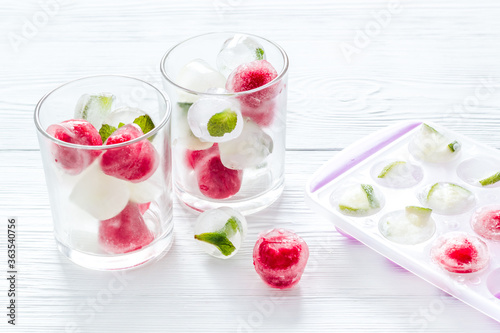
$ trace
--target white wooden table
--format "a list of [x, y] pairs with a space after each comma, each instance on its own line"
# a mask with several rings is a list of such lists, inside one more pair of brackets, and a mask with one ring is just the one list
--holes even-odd
[[[303, 188], [310, 174], [353, 141], [395, 122], [410, 119], [428, 119], [498, 148], [500, 144], [500, 2], [492, 0], [414, 1], [311, 0], [307, 1], [222, 0], [174, 1], [9, 1], [0, 2], [0, 199], [1, 271], [6, 271], [6, 215], [19, 217], [19, 259], [17, 326], [6, 325], [6, 280], [0, 284], [0, 332], [308, 332], [499, 332], [500, 324], [444, 293], [363, 246], [336, 233], [332, 224], [305, 206]], [[289, 100], [287, 130], [286, 187], [283, 196], [266, 211], [248, 217], [249, 234], [240, 253], [229, 261], [220, 261], [200, 252], [192, 239], [193, 214], [175, 205], [175, 242], [169, 253], [155, 264], [121, 274], [86, 270], [73, 264], [57, 252], [52, 235], [51, 214], [32, 115], [35, 105], [44, 93], [67, 81], [87, 75], [108, 73], [135, 76], [159, 85], [159, 59], [170, 46], [190, 36], [223, 29], [250, 32], [278, 42], [290, 56]], [[274, 290], [263, 285], [253, 269], [251, 252], [258, 233], [275, 226], [293, 229], [306, 240], [312, 250], [305, 274], [297, 287], [287, 291]]]

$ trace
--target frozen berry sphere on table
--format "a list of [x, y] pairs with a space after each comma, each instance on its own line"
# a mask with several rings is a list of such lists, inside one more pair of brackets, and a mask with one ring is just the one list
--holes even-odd
[[282, 228], [270, 230], [260, 235], [253, 249], [253, 263], [256, 271], [265, 283], [274, 288], [283, 289], [291, 288], [298, 283], [306, 266], [309, 255], [309, 251], [308, 246], [305, 241], [293, 232]]

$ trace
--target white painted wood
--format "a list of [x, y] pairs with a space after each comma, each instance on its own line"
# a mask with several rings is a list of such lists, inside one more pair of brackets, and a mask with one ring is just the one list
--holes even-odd
[[[434, 121], [500, 149], [500, 74], [499, 59], [500, 5], [493, 0], [465, 1], [401, 1], [401, 11], [390, 16], [390, 22], [371, 38], [369, 44], [353, 55], [350, 64], [341, 52], [340, 43], [355, 44], [356, 34], [377, 21], [371, 15], [387, 9], [391, 1], [333, 0], [294, 1], [235, 0], [193, 1], [63, 1], [55, 14], [15, 50], [9, 40], [14, 34], [22, 35], [24, 26], [55, 0], [21, 2], [3, 1], [0, 5], [0, 215], [19, 215], [20, 236], [19, 327], [7, 327], [1, 310], [0, 332], [63, 332], [75, 325], [79, 332], [236, 332], [272, 332], [498, 332], [500, 324], [452, 298], [358, 243], [344, 238], [335, 232], [332, 224], [305, 206], [303, 187], [309, 175], [338, 151], [367, 134], [400, 120], [426, 118]], [[32, 117], [35, 104], [46, 92], [69, 80], [92, 74], [114, 73], [136, 76], [160, 85], [159, 60], [168, 48], [185, 38], [205, 31], [236, 30], [256, 33], [278, 42], [290, 55], [290, 67], [287, 142], [286, 189], [281, 199], [265, 211], [249, 217], [249, 234], [241, 252], [229, 261], [218, 261], [199, 252], [192, 240], [193, 216], [177, 204], [174, 213], [176, 239], [171, 251], [159, 262], [125, 273], [127, 286], [107, 300], [106, 293], [109, 283], [117, 277], [110, 273], [89, 271], [70, 263], [57, 252], [52, 236], [51, 215]], [[303, 279], [295, 289], [283, 292], [266, 288], [252, 268], [251, 250], [259, 232], [277, 225], [298, 231], [310, 245], [311, 257]], [[95, 309], [88, 302], [101, 298]], [[0, 222], [0, 234], [3, 239], [5, 224]], [[2, 305], [7, 296], [2, 290], [0, 300]], [[6, 253], [2, 239], [0, 257]]]

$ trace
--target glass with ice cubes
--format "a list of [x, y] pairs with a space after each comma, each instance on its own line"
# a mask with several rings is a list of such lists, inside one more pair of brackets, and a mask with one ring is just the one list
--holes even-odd
[[171, 107], [168, 98], [160, 91], [148, 83], [134, 78], [110, 75], [89, 77], [67, 83], [57, 88], [42, 98], [35, 109], [35, 119], [53, 218], [56, 243], [63, 254], [79, 265], [97, 270], [111, 270], [131, 268], [159, 258], [167, 251], [172, 243], [173, 236], [170, 128]]
[[225, 206], [235, 209], [246, 215], [261, 210], [270, 205], [281, 195], [284, 185], [284, 170], [288, 59], [284, 50], [273, 42], [257, 36], [239, 33], [210, 33], [186, 40], [175, 46], [166, 53], [161, 62], [164, 86], [172, 102], [172, 139], [174, 178], [174, 188], [181, 201], [190, 208], [200, 212]]

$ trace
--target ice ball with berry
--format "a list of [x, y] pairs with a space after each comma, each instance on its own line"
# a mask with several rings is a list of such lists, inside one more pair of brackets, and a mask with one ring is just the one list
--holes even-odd
[[486, 243], [478, 237], [462, 232], [451, 232], [440, 237], [436, 240], [431, 250], [431, 258], [442, 268], [452, 273], [473, 273], [483, 269], [489, 264], [489, 252]]
[[241, 187], [243, 175], [243, 170], [233, 170], [226, 167], [222, 164], [219, 152], [210, 154], [199, 160], [195, 169], [196, 178], [200, 192], [206, 197], [214, 199], [225, 199], [233, 196], [238, 193]]
[[150, 244], [154, 239], [154, 235], [149, 229], [145, 222], [141, 212], [141, 207], [135, 203], [129, 202], [119, 214], [107, 220], [100, 221], [99, 230], [99, 243], [104, 251], [108, 253], [115, 254], [128, 253], [142, 248]]
[[[144, 139], [137, 142], [120, 147], [107, 149], [102, 155], [100, 162], [101, 168], [105, 174], [124, 180], [136, 183], [146, 180], [154, 173], [158, 166], [159, 162], [159, 156], [154, 147], [148, 139]], [[135, 124], [128, 124], [118, 129], [107, 138], [105, 145], [111, 145], [123, 143], [136, 139], [143, 135], [141, 128]]]
[[309, 255], [309, 250], [305, 241], [293, 232], [285, 229], [273, 229], [260, 235], [253, 249], [253, 261], [255, 269], [265, 283], [274, 288], [283, 289], [290, 288], [298, 283], [306, 266]]
[[203, 141], [210, 142], [224, 142], [236, 138], [241, 134], [243, 127], [243, 120], [239, 105], [230, 99], [217, 97], [206, 97], [198, 100], [190, 107], [187, 115], [187, 119], [191, 130], [194, 135]]
[[[72, 119], [56, 124], [51, 125], [47, 128], [46, 132], [55, 138], [64, 142], [77, 145], [92, 146], [98, 146], [102, 145], [102, 139], [97, 130], [92, 124], [85, 120], [79, 119], [78, 120]], [[67, 173], [73, 175], [79, 174], [97, 158], [101, 154], [101, 150], [89, 150], [73, 147], [68, 147], [54, 143], [51, 146], [52, 155], [55, 163]]]
[[208, 210], [199, 215], [196, 221], [194, 232], [194, 237], [197, 241], [197, 244], [207, 253], [217, 258], [227, 259], [233, 256], [237, 253], [243, 242], [247, 231], [247, 225], [245, 217], [240, 212], [228, 207], [222, 207], [216, 209]]
[[[226, 89], [231, 92], [243, 92], [256, 89], [270, 83], [279, 75], [272, 65], [267, 60], [257, 60], [252, 62], [240, 65], [231, 73], [226, 82]], [[274, 98], [281, 92], [281, 85], [277, 82], [267, 87], [248, 94], [243, 94], [238, 98], [241, 102], [241, 109], [244, 117], [250, 117], [254, 121], [261, 126], [269, 126], [272, 122], [274, 118], [275, 108], [275, 103]]]
[[241, 34], [236, 34], [225, 41], [217, 57], [217, 66], [220, 72], [227, 77], [231, 72], [241, 64], [248, 63], [253, 61], [266, 59], [264, 48], [258, 41], [251, 37]]

